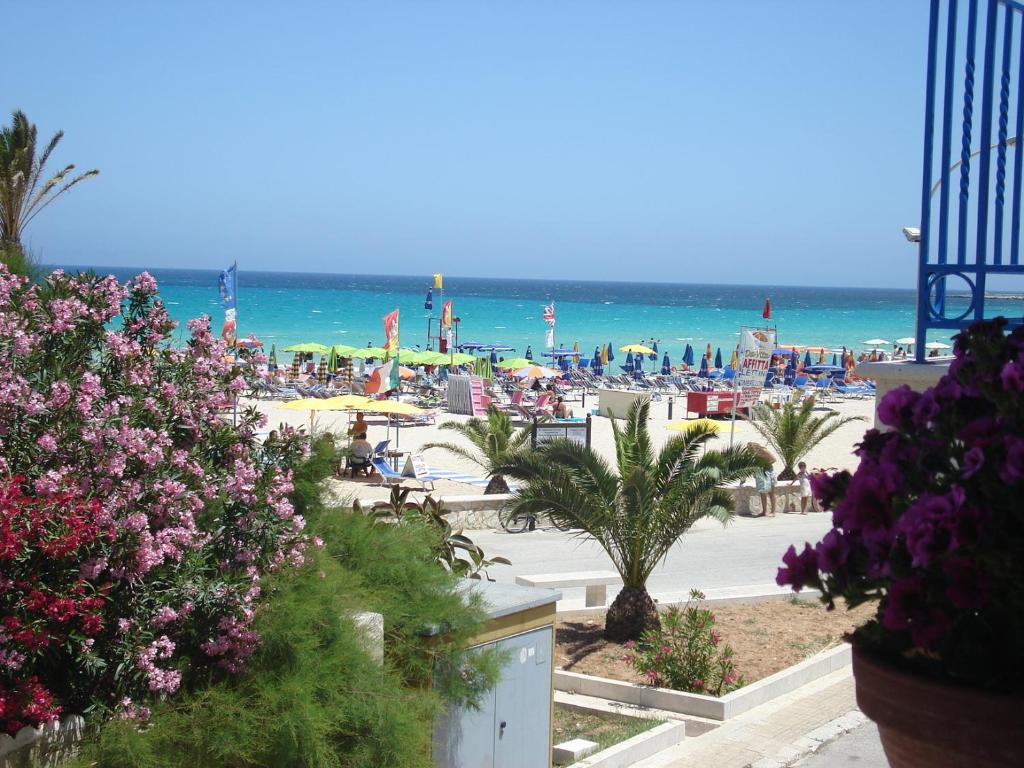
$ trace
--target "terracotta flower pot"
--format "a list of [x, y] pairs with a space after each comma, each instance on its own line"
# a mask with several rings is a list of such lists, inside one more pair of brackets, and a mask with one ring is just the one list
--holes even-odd
[[877, 659], [855, 647], [852, 651], [857, 703], [860, 709], [878, 725], [882, 745], [892, 768], [989, 768], [1024, 765], [1024, 699], [957, 686], [909, 673]]

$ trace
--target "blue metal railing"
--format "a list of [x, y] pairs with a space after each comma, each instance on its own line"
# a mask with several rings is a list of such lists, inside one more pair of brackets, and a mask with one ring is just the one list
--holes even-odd
[[[1019, 0], [932, 0], [929, 26], [918, 292], [917, 359], [923, 361], [928, 329], [958, 329], [985, 317], [985, 289], [989, 275], [1024, 275], [1020, 254], [1020, 239], [1024, 166], [1019, 140], [1024, 132], [1024, 3]], [[966, 308], [951, 308], [949, 282], [961, 282], [967, 299]], [[954, 115], [959, 105], [961, 112], [959, 159], [951, 163], [955, 132]], [[952, 173], [958, 170], [956, 199], [952, 199]], [[980, 87], [978, 81], [979, 45], [981, 70]], [[975, 157], [978, 161], [977, 175], [972, 174]], [[1016, 317], [1010, 323], [1021, 324], [1024, 318]], [[940, 146], [939, 156], [935, 157], [936, 139]]]

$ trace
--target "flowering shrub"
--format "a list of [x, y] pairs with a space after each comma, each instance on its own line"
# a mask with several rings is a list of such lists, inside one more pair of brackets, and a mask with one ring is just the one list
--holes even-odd
[[262, 573], [302, 559], [303, 522], [289, 504], [290, 470], [302, 451], [293, 434], [266, 448], [253, 439], [261, 419], [255, 411], [244, 412], [234, 428], [227, 410], [244, 382], [225, 357], [223, 344], [211, 335], [207, 318], [190, 322], [188, 342], [176, 349], [167, 343], [175, 326], [156, 295], [156, 282], [145, 272], [125, 287], [112, 278], [54, 272], [43, 285], [31, 285], [0, 267], [0, 732], [15, 732], [24, 724], [40, 725], [64, 711], [127, 716], [146, 715], [145, 700], [172, 693], [213, 666], [237, 673], [259, 642], [251, 627]]
[[671, 607], [661, 615], [661, 629], [644, 631], [638, 644], [627, 641], [626, 646], [630, 653], [624, 658], [652, 685], [695, 693], [718, 696], [745, 685], [744, 680], [735, 670], [732, 647], [721, 644], [721, 635], [714, 629], [715, 619], [713, 612], [699, 605], [705, 595], [692, 589], [689, 600], [683, 608]]
[[833, 528], [815, 547], [789, 548], [778, 576], [778, 584], [818, 587], [831, 610], [835, 596], [843, 596], [851, 606], [877, 598], [877, 616], [854, 633], [853, 642], [901, 664], [982, 687], [1019, 692], [1024, 690], [1024, 601], [1021, 589], [1024, 575], [1024, 328], [1006, 336], [1002, 318], [976, 324], [956, 337], [953, 363], [936, 386], [920, 394], [904, 386], [888, 393], [879, 405], [878, 418], [890, 431], [868, 430], [857, 451], [861, 463], [854, 474], [843, 472], [817, 479], [814, 489], [824, 508], [833, 510]]

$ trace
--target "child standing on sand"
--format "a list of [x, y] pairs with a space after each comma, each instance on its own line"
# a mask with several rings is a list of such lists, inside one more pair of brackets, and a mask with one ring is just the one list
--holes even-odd
[[801, 514], [807, 514], [806, 508], [809, 500], [810, 502], [812, 511], [819, 512], [820, 510], [813, 495], [810, 482], [810, 476], [805, 462], [799, 462], [798, 467], [797, 479], [799, 484], [801, 507]]

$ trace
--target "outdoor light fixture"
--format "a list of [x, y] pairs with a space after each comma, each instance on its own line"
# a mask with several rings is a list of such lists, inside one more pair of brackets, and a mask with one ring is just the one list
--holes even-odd
[[902, 231], [907, 241], [913, 243], [920, 242], [921, 238], [921, 229], [914, 227], [903, 227]]

